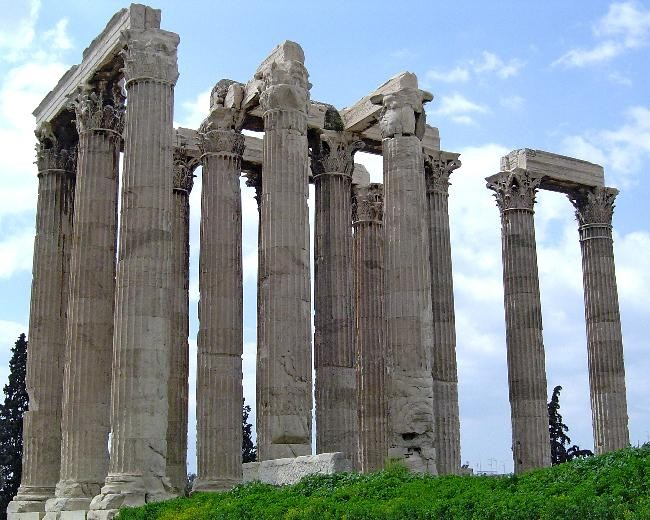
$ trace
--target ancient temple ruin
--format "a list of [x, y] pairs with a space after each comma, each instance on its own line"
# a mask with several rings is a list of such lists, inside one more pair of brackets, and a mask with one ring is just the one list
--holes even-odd
[[[449, 175], [460, 166], [459, 154], [440, 150], [438, 129], [426, 124], [424, 104], [432, 99], [411, 73], [398, 74], [352, 106], [341, 109], [312, 99], [303, 50], [288, 40], [276, 47], [246, 82], [219, 80], [214, 87], [204, 121], [197, 130], [172, 127], [178, 36], [160, 28], [160, 10], [135, 4], [117, 13], [85, 52], [81, 63], [69, 70], [35, 110], [39, 183], [29, 335], [28, 386], [31, 407], [25, 418], [22, 484], [8, 510], [10, 519], [110, 519], [121, 508], [179, 495], [186, 481], [188, 411], [189, 247], [189, 197], [196, 167], [202, 167], [197, 396], [197, 491], [225, 490], [242, 481], [241, 436], [243, 316], [241, 175], [255, 191], [259, 210], [257, 332], [257, 437], [261, 461], [312, 455], [312, 413], [315, 408], [315, 453], [340, 453], [359, 471], [379, 470], [388, 458], [402, 459], [411, 470], [443, 475], [460, 471], [460, 429], [448, 200]], [[576, 207], [582, 247], [592, 409], [596, 451], [610, 451], [628, 444], [623, 357], [610, 225], [616, 189], [605, 187], [602, 167], [540, 151], [518, 150], [503, 158], [500, 173], [487, 179], [501, 210], [508, 364], [515, 468], [517, 472], [549, 464], [544, 357], [533, 214], [536, 190], [550, 189], [567, 193]], [[353, 162], [356, 150], [383, 155], [383, 184], [375, 183]], [[307, 207], [309, 182], [315, 185], [315, 229], [311, 232]], [[314, 239], [314, 300], [312, 312], [310, 251]], [[121, 210], [117, 215], [118, 181], [121, 174]], [[263, 140], [243, 133], [244, 129], [264, 133]]]

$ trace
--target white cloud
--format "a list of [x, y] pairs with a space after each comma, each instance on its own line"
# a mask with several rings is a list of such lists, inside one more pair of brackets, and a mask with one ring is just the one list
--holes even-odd
[[565, 138], [562, 144], [562, 152], [566, 154], [603, 165], [607, 170], [608, 184], [626, 187], [636, 183], [638, 174], [644, 164], [650, 157], [650, 109], [643, 106], [634, 106], [627, 109], [624, 113], [626, 122], [617, 128], [612, 130], [588, 131], [581, 135], [572, 135]]
[[483, 105], [478, 104], [468, 99], [461, 94], [457, 92], [450, 95], [442, 97], [439, 107], [437, 109], [430, 112], [432, 115], [446, 117], [459, 124], [469, 125], [476, 123], [472, 115], [489, 113], [489, 109]]
[[0, 243], [0, 278], [7, 278], [21, 271], [30, 271], [32, 267], [32, 258], [34, 234], [33, 230], [30, 228], [4, 238]]
[[612, 83], [624, 86], [632, 86], [633, 84], [632, 80], [628, 77], [619, 72], [615, 71], [608, 74], [608, 78]]
[[40, 0], [31, 0], [20, 2], [12, 2], [10, 5], [3, 2], [0, 6], [2, 10], [2, 18], [0, 18], [0, 61], [4, 61], [13, 62], [20, 59], [33, 42], [35, 35], [35, 24], [37, 19], [41, 4]]
[[519, 111], [523, 107], [525, 100], [523, 97], [516, 95], [506, 96], [500, 98], [499, 102], [501, 106], [508, 109], [512, 111]]
[[487, 51], [483, 51], [480, 59], [475, 59], [461, 62], [451, 69], [446, 71], [433, 69], [426, 72], [426, 79], [430, 81], [436, 81], [448, 83], [465, 83], [472, 77], [479, 77], [487, 75], [495, 75], [499, 78], [506, 79], [517, 75], [525, 63], [517, 59], [504, 60], [494, 53]]
[[600, 41], [590, 48], [577, 48], [571, 49], [557, 59], [552, 65], [568, 68], [575, 67], [583, 67], [611, 60], [629, 50], [646, 46], [649, 40], [650, 30], [650, 10], [645, 9], [635, 2], [621, 2], [611, 4], [607, 13], [604, 17], [597, 21], [593, 28], [593, 33]]
[[441, 71], [431, 70], [426, 73], [426, 78], [432, 81], [440, 81], [448, 83], [459, 83], [468, 81], [470, 77], [470, 71], [466, 68], [461, 66], [457, 66], [449, 71]]
[[210, 97], [211, 89], [201, 92], [192, 100], [187, 100], [180, 103], [181, 106], [184, 111], [184, 115], [180, 122], [175, 122], [174, 125], [183, 127], [197, 129], [209, 113], [210, 103]]

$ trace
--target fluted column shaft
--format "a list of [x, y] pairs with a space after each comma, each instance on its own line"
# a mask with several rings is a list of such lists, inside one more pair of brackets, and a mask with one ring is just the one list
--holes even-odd
[[[197, 373], [197, 456], [198, 468], [194, 491], [210, 491], [231, 488], [242, 480], [242, 404], [243, 302], [241, 197], [239, 180], [244, 143], [243, 135], [233, 130], [212, 130], [212, 114], [201, 126], [200, 145], [202, 150], [201, 237], [199, 268], [199, 280], [200, 300]], [[223, 112], [229, 109], [218, 108], [216, 112]]]
[[533, 210], [536, 191], [541, 178], [530, 175], [526, 170], [517, 169], [510, 172], [504, 172], [488, 179], [488, 187], [494, 191], [501, 214], [504, 297], [509, 393], [511, 407], [512, 443], [515, 473], [521, 472], [550, 465], [550, 444], [548, 430], [547, 387], [542, 329], [542, 322]]
[[383, 186], [379, 183], [367, 186], [353, 186], [353, 258], [355, 309], [355, 335], [357, 370], [359, 441], [359, 469], [365, 473], [383, 468], [388, 455], [388, 397], [387, 356], [384, 335], [384, 241], [382, 220], [383, 216]]
[[315, 283], [315, 325], [314, 348], [316, 421], [316, 453], [343, 452], [352, 461], [357, 461], [357, 400], [353, 322], [352, 234], [351, 223], [351, 180], [355, 144], [342, 132], [324, 131], [320, 137], [320, 142], [312, 146], [312, 169], [315, 187], [315, 242], [314, 247]]
[[571, 198], [576, 208], [576, 215], [579, 225], [582, 260], [588, 359], [593, 431], [595, 452], [601, 454], [629, 446], [629, 437], [623, 349], [612, 236], [612, 217], [617, 190], [610, 188], [594, 188], [582, 192]]
[[175, 493], [182, 494], [186, 485], [187, 473], [188, 398], [189, 388], [189, 265], [190, 248], [189, 239], [190, 213], [189, 198], [193, 184], [193, 171], [198, 163], [180, 149], [173, 155], [173, 207], [172, 230], [173, 246], [171, 260], [172, 283], [171, 338], [170, 364], [168, 394], [167, 461], [167, 473]]
[[29, 330], [29, 344], [27, 364], [26, 384], [30, 402], [29, 409], [24, 415], [23, 440], [22, 479], [18, 493], [8, 508], [8, 513], [44, 511], [45, 501], [53, 496], [56, 484], [59, 480], [61, 448], [61, 403], [63, 380], [63, 363], [65, 347], [70, 245], [72, 229], [76, 149], [73, 143], [37, 132], [40, 141], [37, 150], [38, 179], [39, 178]]
[[457, 474], [460, 469], [460, 422], [459, 417], [454, 298], [448, 204], [449, 177], [452, 171], [461, 165], [456, 156], [449, 157], [443, 151], [425, 160], [429, 224], [432, 306], [433, 316], [432, 368], [433, 386], [435, 433], [438, 474]]
[[91, 518], [110, 518], [127, 498], [131, 506], [167, 497], [171, 487], [166, 476], [166, 442], [168, 411], [167, 399], [171, 340], [170, 335], [172, 302], [171, 259], [173, 249], [172, 222], [173, 87], [177, 78], [176, 49], [179, 40], [177, 35], [156, 28], [142, 31], [128, 31], [125, 36], [128, 45], [124, 53], [127, 102], [118, 263], [117, 263], [112, 387], [113, 397], [111, 418], [112, 430], [109, 473], [102, 491], [93, 501], [90, 509], [107, 510], [111, 513], [91, 513]]
[[[259, 326], [257, 366], [257, 420], [258, 458], [264, 460], [311, 454], [312, 368], [311, 343], [311, 305], [309, 247], [307, 115], [308, 87], [305, 68], [300, 61], [281, 62], [269, 70], [260, 99], [264, 120], [263, 163], [260, 229], [258, 314]], [[290, 69], [295, 76], [302, 70], [302, 79], [288, 79]], [[284, 83], [295, 80], [297, 84]]]
[[103, 84], [100, 88], [82, 90], [75, 99], [76, 123], [79, 134], [79, 150], [75, 196], [75, 213], [71, 249], [68, 312], [63, 395], [61, 470], [56, 492], [57, 499], [47, 505], [47, 509], [88, 509], [91, 500], [100, 490], [108, 471], [108, 436], [110, 429], [110, 391], [115, 285], [115, 255], [117, 235], [117, 203], [119, 155], [123, 125], [123, 98], [118, 86]]

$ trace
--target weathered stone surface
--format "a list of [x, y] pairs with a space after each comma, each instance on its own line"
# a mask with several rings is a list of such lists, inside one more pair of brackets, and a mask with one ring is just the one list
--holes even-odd
[[436, 450], [438, 474], [457, 474], [460, 470], [460, 421], [459, 417], [454, 298], [448, 204], [448, 196], [449, 178], [452, 172], [460, 166], [459, 155], [446, 152], [440, 152], [425, 156], [425, 170], [429, 220], [431, 283], [433, 322], [432, 367]]
[[542, 323], [534, 223], [534, 208], [535, 196], [542, 177], [517, 168], [487, 178], [488, 188], [494, 191], [501, 216], [504, 298], [509, 389], [512, 426], [512, 445], [515, 473], [542, 467], [550, 466], [550, 447], [548, 433], [547, 388]]
[[604, 186], [604, 171], [602, 166], [573, 158], [539, 150], [525, 149], [512, 151], [501, 159], [501, 171], [508, 171], [518, 168], [525, 169], [532, 174], [541, 177], [540, 188], [569, 193], [582, 186]]
[[322, 453], [321, 454], [278, 459], [247, 463], [243, 465], [244, 482], [260, 481], [264, 483], [275, 485], [288, 485], [297, 483], [305, 476], [317, 474], [327, 475], [342, 472], [349, 472], [353, 470], [351, 461], [342, 453]]
[[359, 443], [358, 468], [365, 472], [382, 469], [388, 456], [388, 386], [387, 369], [388, 363], [384, 331], [384, 257], [383, 212], [383, 186], [379, 184], [369, 184], [369, 175], [358, 175], [356, 164], [352, 192], [353, 252], [355, 320], [355, 344], [357, 364], [357, 399], [359, 430]]
[[595, 453], [599, 454], [624, 448], [629, 444], [629, 438], [624, 360], [612, 235], [612, 219], [615, 199], [619, 190], [603, 187], [579, 189], [569, 196], [576, 209], [581, 244], [589, 377]]
[[59, 480], [61, 455], [61, 407], [63, 384], [63, 366], [66, 338], [67, 298], [68, 294], [70, 243], [72, 231], [75, 174], [76, 168], [76, 136], [54, 135], [49, 127], [41, 127], [37, 132], [37, 162], [39, 179], [29, 331], [30, 347], [28, 351], [26, 384], [31, 406], [24, 416], [22, 478], [18, 494], [6, 509], [12, 518], [20, 518], [14, 514], [43, 514], [46, 500], [53, 497], [56, 484]]

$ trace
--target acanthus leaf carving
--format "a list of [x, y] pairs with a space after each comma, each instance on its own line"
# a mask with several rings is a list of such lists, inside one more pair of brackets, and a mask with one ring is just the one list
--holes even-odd
[[366, 186], [356, 186], [353, 188], [352, 203], [352, 218], [353, 222], [368, 221], [383, 222], [384, 200], [384, 195], [383, 184], [379, 183], [372, 183]]
[[574, 206], [576, 218], [580, 226], [598, 224], [611, 226], [615, 204], [615, 199], [619, 192], [617, 189], [606, 187], [595, 187], [579, 190], [567, 196]]
[[51, 171], [65, 171], [74, 174], [76, 173], [77, 155], [77, 147], [76, 143], [68, 142], [58, 137], [49, 125], [45, 124], [38, 128], [35, 132], [37, 139], [36, 150], [38, 170], [39, 174]]
[[193, 187], [195, 174], [193, 172], [199, 164], [199, 160], [187, 153], [187, 151], [181, 147], [174, 150], [173, 159], [173, 189], [177, 191], [181, 191], [185, 192], [189, 195]]
[[241, 134], [240, 129], [243, 122], [243, 112], [239, 110], [222, 107], [214, 107], [207, 118], [201, 124], [198, 131], [198, 144], [199, 148], [203, 154], [228, 153], [241, 157], [243, 155], [245, 146], [245, 137]]
[[119, 83], [102, 81], [98, 86], [88, 86], [80, 88], [72, 102], [72, 107], [75, 112], [75, 123], [79, 134], [87, 131], [100, 130], [107, 130], [121, 137], [124, 127], [125, 106], [124, 102], [125, 98]]
[[178, 79], [177, 48], [180, 40], [177, 34], [154, 28], [142, 30], [129, 29], [124, 32], [126, 44], [125, 48], [122, 52], [124, 63], [124, 74], [127, 88], [133, 82], [141, 80], [149, 80], [158, 81], [174, 85]]
[[339, 173], [347, 175], [351, 178], [354, 168], [354, 154], [365, 146], [363, 142], [346, 133], [334, 131], [323, 131], [318, 138], [313, 144], [310, 152], [312, 173], [315, 176], [326, 173]]
[[536, 197], [536, 193], [542, 179], [541, 176], [533, 175], [526, 169], [516, 168], [510, 171], [504, 171], [488, 180], [487, 187], [495, 192], [494, 195], [498, 206], [502, 214], [504, 211], [517, 209], [524, 210], [533, 211]]
[[424, 160], [426, 187], [428, 193], [439, 193], [448, 194], [448, 188], [450, 184], [449, 180], [451, 173], [462, 165], [457, 154], [452, 154], [445, 152], [439, 151], [430, 155], [425, 155]]

